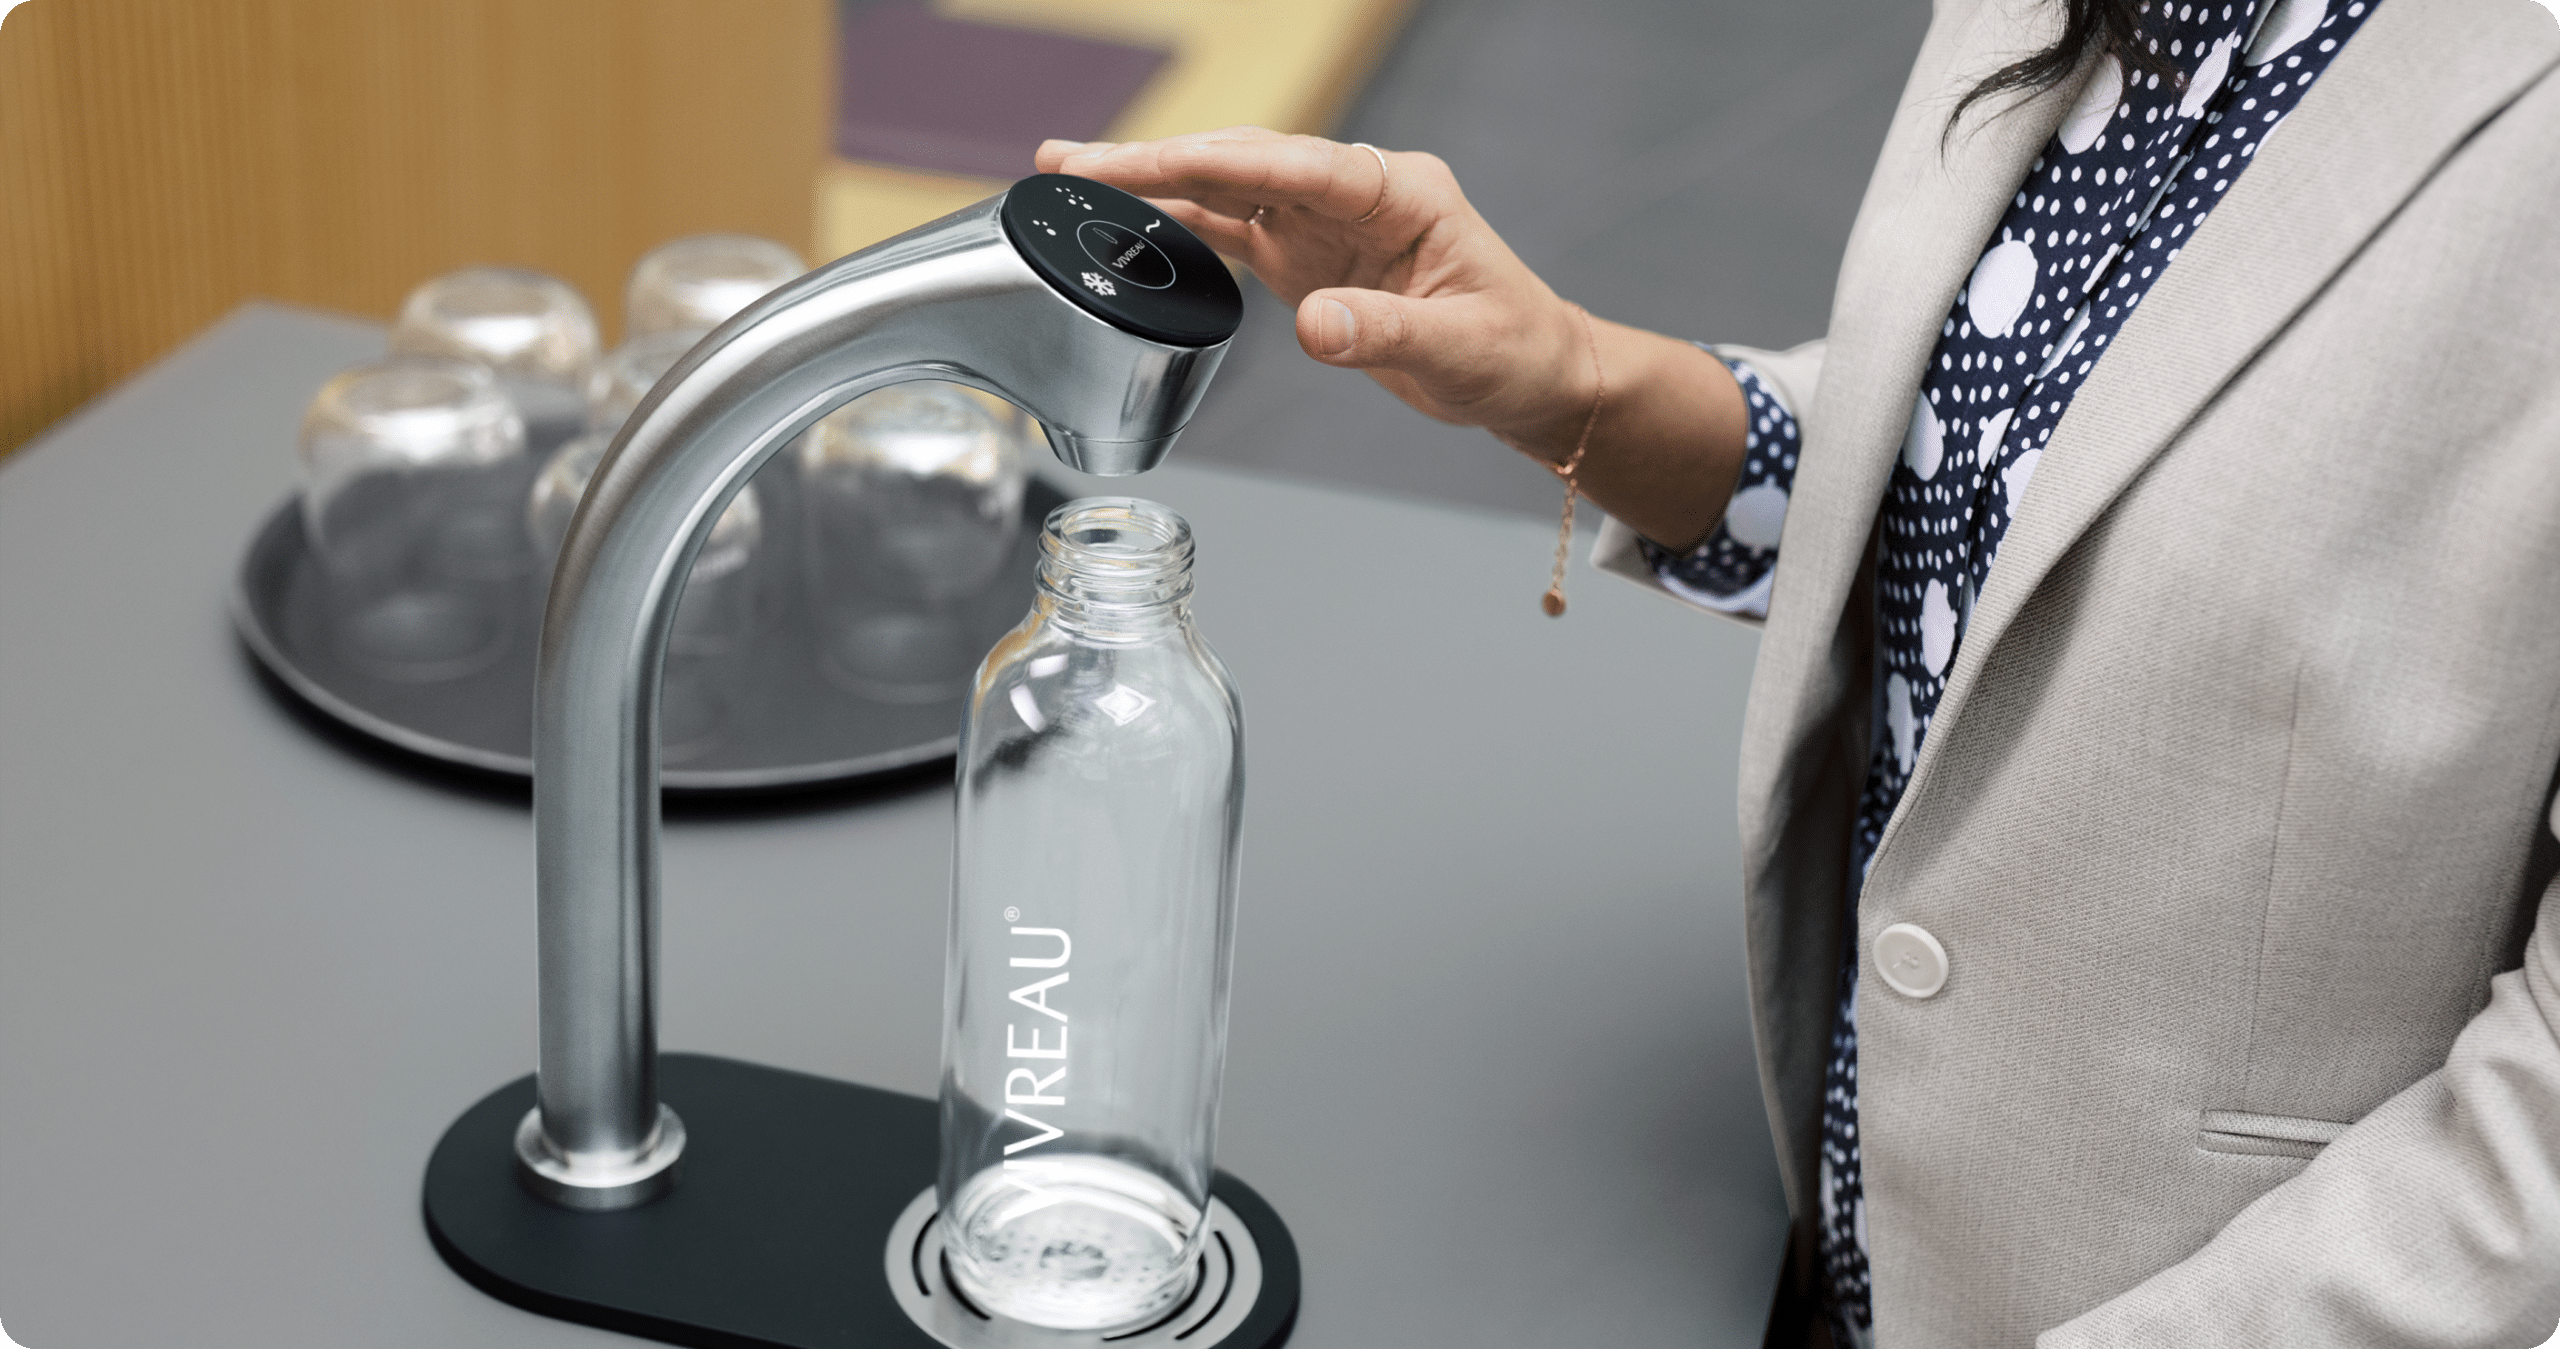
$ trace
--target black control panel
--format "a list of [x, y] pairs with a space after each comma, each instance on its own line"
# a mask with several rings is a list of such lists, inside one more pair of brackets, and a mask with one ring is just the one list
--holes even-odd
[[1140, 198], [1094, 181], [1066, 175], [1040, 174], [1018, 181], [1008, 192], [999, 214], [1008, 236], [1037, 273], [1082, 308], [1126, 331], [1169, 345], [1211, 346], [1230, 339], [1241, 321], [1242, 299], [1234, 280], [1216, 254], [1196, 236]]

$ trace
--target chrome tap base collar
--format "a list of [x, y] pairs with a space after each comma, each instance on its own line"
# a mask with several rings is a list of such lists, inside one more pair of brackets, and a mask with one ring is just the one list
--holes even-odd
[[513, 1140], [519, 1181], [529, 1192], [561, 1207], [589, 1211], [615, 1210], [644, 1204], [666, 1192], [677, 1180], [687, 1137], [682, 1120], [662, 1102], [658, 1108], [658, 1124], [646, 1145], [627, 1158], [601, 1162], [591, 1158], [566, 1156], [544, 1136], [539, 1108], [529, 1108], [517, 1125]]

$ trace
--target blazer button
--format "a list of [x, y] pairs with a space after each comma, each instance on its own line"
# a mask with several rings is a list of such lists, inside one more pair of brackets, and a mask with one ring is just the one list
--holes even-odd
[[1929, 999], [1942, 990], [1949, 974], [1949, 961], [1945, 948], [1931, 933], [1915, 924], [1897, 923], [1885, 927], [1877, 936], [1874, 948], [1876, 962], [1885, 982], [1897, 992], [1915, 999]]

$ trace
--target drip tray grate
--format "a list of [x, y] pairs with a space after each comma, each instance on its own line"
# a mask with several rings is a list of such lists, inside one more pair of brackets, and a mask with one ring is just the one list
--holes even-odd
[[1190, 1292], [1174, 1308], [1147, 1325], [1109, 1333], [1046, 1330], [994, 1317], [972, 1304], [951, 1281], [934, 1189], [928, 1188], [910, 1203], [890, 1231], [884, 1254], [885, 1271], [901, 1308], [913, 1322], [949, 1349], [1242, 1349], [1268, 1349], [1286, 1335], [1240, 1336], [1264, 1300], [1265, 1264], [1253, 1230], [1222, 1197], [1213, 1197], [1208, 1209], [1208, 1233]]

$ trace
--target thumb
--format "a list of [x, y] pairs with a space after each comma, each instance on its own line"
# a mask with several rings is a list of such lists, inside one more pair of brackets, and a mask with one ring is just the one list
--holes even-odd
[[1313, 291], [1299, 303], [1295, 325], [1302, 349], [1314, 359], [1336, 367], [1417, 372], [1443, 364], [1448, 357], [1448, 321], [1434, 310], [1433, 302], [1370, 289], [1336, 288]]

